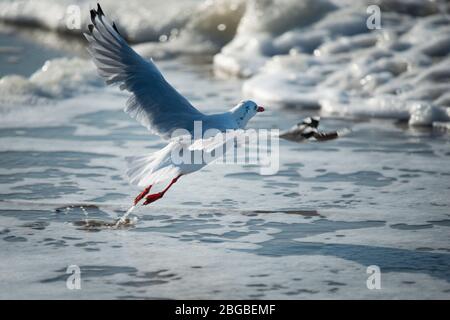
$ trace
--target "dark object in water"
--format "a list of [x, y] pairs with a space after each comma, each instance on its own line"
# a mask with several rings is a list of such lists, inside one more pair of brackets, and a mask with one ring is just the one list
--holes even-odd
[[112, 229], [129, 228], [134, 226], [133, 222], [128, 218], [124, 220], [124, 222], [117, 226], [117, 222], [120, 220], [110, 221], [95, 220], [91, 219], [83, 220], [73, 222], [73, 226], [74, 224], [80, 230], [91, 231], [95, 232], [100, 231], [103, 229]]
[[338, 131], [324, 132], [319, 131], [318, 128], [320, 117], [308, 117], [301, 122], [294, 126], [290, 129], [284, 132], [280, 133], [280, 138], [292, 141], [299, 142], [303, 142], [312, 138], [318, 141], [323, 141], [332, 140], [337, 138], [342, 135]]

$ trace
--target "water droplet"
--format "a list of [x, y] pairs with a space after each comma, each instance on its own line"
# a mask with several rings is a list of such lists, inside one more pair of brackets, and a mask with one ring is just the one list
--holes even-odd
[[223, 31], [226, 30], [226, 25], [224, 24], [219, 24], [217, 27], [217, 28], [219, 31]]
[[48, 70], [50, 63], [50, 61], [46, 61], [42, 68], [42, 71], [45, 72]]

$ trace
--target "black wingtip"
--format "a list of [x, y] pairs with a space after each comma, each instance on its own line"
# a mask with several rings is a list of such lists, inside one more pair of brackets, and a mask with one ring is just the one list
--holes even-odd
[[97, 12], [99, 16], [104, 16], [104, 13], [99, 3], [97, 3]]
[[93, 10], [90, 10], [90, 14], [92, 23], [95, 24], [95, 20], [96, 14], [95, 10], [91, 9]]
[[90, 25], [89, 23], [88, 28], [91, 34], [93, 31], [94, 27], [91, 23]]
[[315, 135], [315, 132], [311, 131], [312, 132], [302, 133], [301, 132], [301, 136], [305, 138], [306, 139], [308, 139]]
[[320, 119], [319, 117], [307, 117], [301, 122], [297, 124], [298, 126], [303, 125], [305, 125], [312, 128], [318, 128], [319, 123]]
[[113, 22], [112, 26], [115, 31], [120, 35], [121, 35], [116, 26], [114, 22]]
[[318, 133], [314, 133], [314, 138], [318, 141], [323, 141], [332, 140], [338, 138], [339, 136], [338, 132], [328, 132], [326, 133], [320, 132]]
[[314, 128], [317, 128], [319, 124], [319, 119], [317, 117], [313, 117], [311, 120], [311, 124], [310, 126]]

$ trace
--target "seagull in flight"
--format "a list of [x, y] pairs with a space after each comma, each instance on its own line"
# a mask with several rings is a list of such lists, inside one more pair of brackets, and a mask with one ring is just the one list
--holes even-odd
[[331, 140], [336, 139], [341, 136], [342, 136], [350, 131], [347, 129], [336, 131], [324, 132], [319, 130], [318, 128], [320, 120], [320, 117], [316, 116], [317, 117], [308, 117], [303, 120], [296, 125], [292, 127], [288, 130], [279, 134], [279, 137], [290, 141], [299, 142], [309, 141], [313, 138], [319, 142]]
[[[135, 198], [133, 208], [145, 197], [143, 205], [147, 205], [163, 197], [169, 189], [181, 176], [200, 170], [205, 164], [196, 164], [176, 163], [171, 159], [172, 151], [184, 142], [172, 136], [181, 128], [193, 137], [194, 131], [194, 122], [201, 121], [203, 133], [211, 128], [223, 132], [231, 130], [243, 130], [250, 119], [258, 113], [265, 109], [252, 101], [242, 101], [230, 110], [217, 114], [204, 114], [197, 109], [167, 82], [155, 64], [151, 61], [144, 59], [131, 48], [120, 34], [116, 25], [107, 19], [99, 3], [96, 9], [90, 11], [92, 23], [88, 25], [88, 32], [83, 34], [89, 43], [88, 50], [97, 68], [99, 75], [105, 80], [108, 85], [119, 85], [120, 89], [129, 91], [131, 95], [126, 104], [125, 112], [135, 119], [153, 133], [159, 135], [169, 142], [164, 148], [152, 154], [148, 155], [128, 158], [128, 174], [131, 183], [146, 188]], [[168, 182], [167, 186], [160, 192], [149, 194], [153, 185], [163, 182]], [[199, 144], [194, 141], [188, 150], [193, 151], [205, 148], [207, 144]]]

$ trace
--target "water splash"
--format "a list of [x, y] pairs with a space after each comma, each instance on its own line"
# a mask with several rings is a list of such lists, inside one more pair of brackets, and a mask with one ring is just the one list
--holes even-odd
[[82, 206], [80, 206], [80, 208], [84, 214], [85, 216], [85, 221], [87, 225], [89, 221], [89, 218], [87, 210]]
[[127, 223], [127, 219], [128, 215], [132, 213], [136, 206], [137, 205], [132, 205], [121, 218], [116, 222], [115, 226], [116, 228], [122, 225]]

